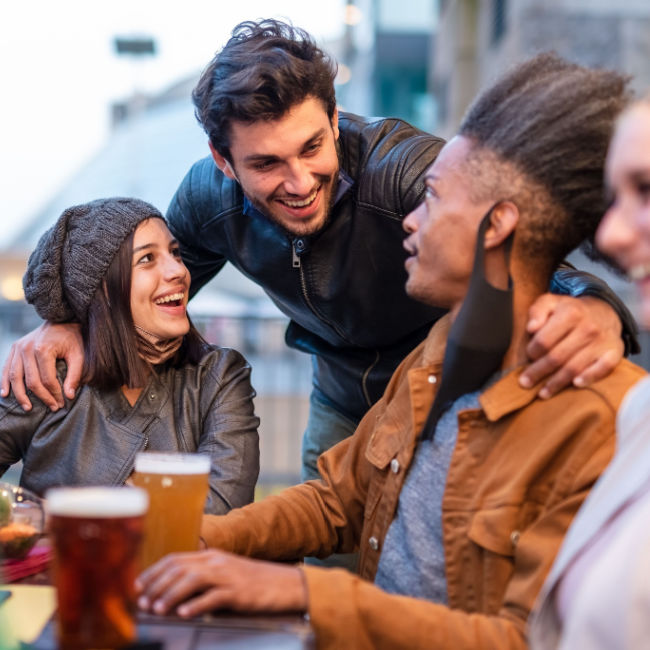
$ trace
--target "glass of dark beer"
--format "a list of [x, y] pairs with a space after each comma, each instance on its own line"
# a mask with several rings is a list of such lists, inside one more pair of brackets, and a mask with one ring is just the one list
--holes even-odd
[[139, 572], [140, 547], [148, 503], [148, 495], [144, 490], [134, 487], [51, 488], [46, 494], [46, 509], [49, 516], [49, 531], [53, 547], [53, 579], [57, 593], [58, 646], [64, 650], [118, 648], [134, 641], [136, 637], [134, 581]]

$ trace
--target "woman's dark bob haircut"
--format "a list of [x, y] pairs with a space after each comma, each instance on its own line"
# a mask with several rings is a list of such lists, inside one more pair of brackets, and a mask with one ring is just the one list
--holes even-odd
[[[108, 269], [103, 284], [99, 287], [90, 304], [87, 319], [81, 323], [81, 331], [84, 344], [85, 358], [83, 374], [84, 382], [97, 388], [111, 390], [125, 385], [130, 388], [145, 386], [153, 366], [137, 353], [141, 346], [132, 316], [130, 302], [132, 271], [132, 254], [134, 233], [130, 233], [123, 243]], [[190, 327], [179, 350], [166, 364], [178, 366], [188, 363], [197, 363], [205, 352], [207, 344], [190, 321]]]

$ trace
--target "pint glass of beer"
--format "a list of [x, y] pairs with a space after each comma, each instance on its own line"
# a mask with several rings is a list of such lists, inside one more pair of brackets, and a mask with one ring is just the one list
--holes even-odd
[[142, 568], [146, 568], [169, 553], [193, 551], [198, 550], [201, 521], [207, 495], [211, 461], [208, 455], [185, 453], [172, 453], [142, 452], [136, 455], [135, 464], [135, 472], [132, 477], [133, 484], [146, 490], [149, 496], [149, 508], [145, 523], [145, 537], [142, 550]]
[[49, 517], [49, 528], [54, 551], [53, 577], [56, 588], [58, 607], [57, 614], [59, 647], [64, 650], [74, 650], [92, 648], [117, 648], [136, 640], [135, 612], [136, 608], [134, 581], [140, 570], [139, 553], [148, 501], [148, 494], [139, 488], [123, 487], [73, 487], [69, 488], [53, 488], [46, 493], [46, 507]]

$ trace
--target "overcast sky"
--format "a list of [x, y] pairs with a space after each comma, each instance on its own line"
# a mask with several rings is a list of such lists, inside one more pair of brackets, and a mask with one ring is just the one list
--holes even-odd
[[[315, 3], [304, 0], [176, 0], [21, 0], [5, 4], [0, 15], [0, 49], [2, 96], [0, 107], [0, 240], [4, 239], [45, 203], [78, 168], [98, 151], [107, 136], [110, 102], [128, 95], [136, 87], [148, 92], [163, 89], [177, 79], [202, 69], [227, 39], [232, 27], [241, 20], [268, 17], [288, 18], [296, 25], [306, 28], [320, 41], [335, 37], [341, 33], [344, 0]], [[158, 48], [157, 56], [146, 61], [136, 61], [114, 55], [113, 36], [137, 34], [155, 37]]]

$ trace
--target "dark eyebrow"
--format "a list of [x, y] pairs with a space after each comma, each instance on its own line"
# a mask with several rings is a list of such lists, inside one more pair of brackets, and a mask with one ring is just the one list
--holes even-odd
[[[265, 161], [274, 161], [279, 159], [275, 154], [251, 154], [244, 157], [243, 162], [246, 163], [253, 163]], [[320, 128], [309, 138], [303, 143], [302, 147], [303, 149], [308, 146], [316, 140], [320, 138], [325, 134], [326, 130], [325, 128]]]
[[[133, 248], [133, 254], [135, 254], [143, 250], [156, 247], [156, 244], [152, 243], [148, 243], [143, 245], [136, 247]], [[178, 245], [178, 240], [174, 239], [169, 242], [169, 246], [172, 247], [170, 246]]]

